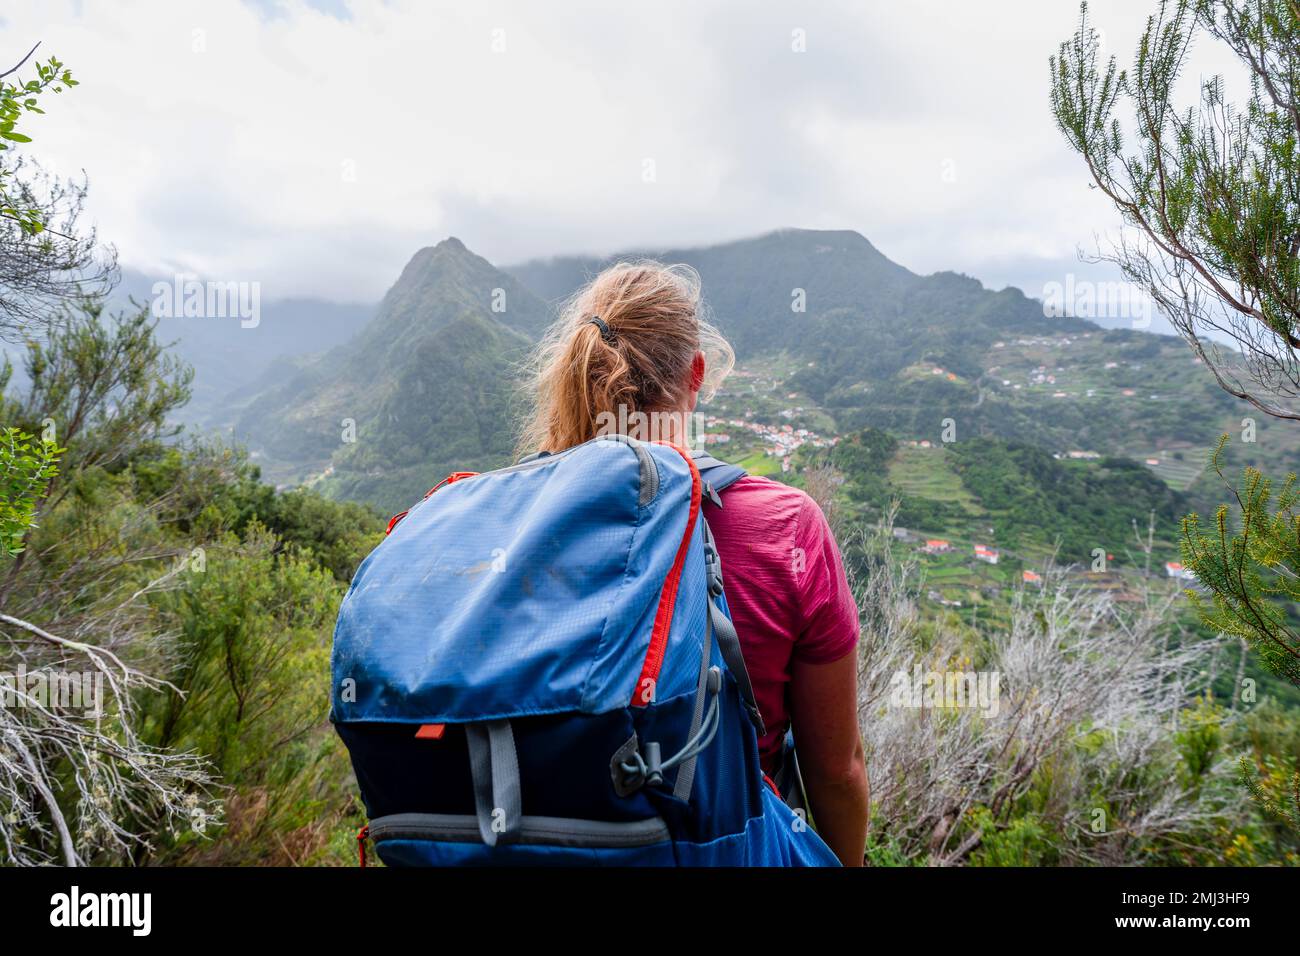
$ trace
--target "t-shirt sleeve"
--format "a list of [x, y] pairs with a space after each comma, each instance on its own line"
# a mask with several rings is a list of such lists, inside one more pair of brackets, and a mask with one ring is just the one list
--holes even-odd
[[805, 497], [796, 527], [794, 572], [800, 611], [800, 627], [793, 651], [794, 658], [807, 663], [820, 664], [839, 660], [855, 648], [859, 637], [859, 620], [857, 604], [847, 579], [841, 554], [825, 516], [814, 500]]

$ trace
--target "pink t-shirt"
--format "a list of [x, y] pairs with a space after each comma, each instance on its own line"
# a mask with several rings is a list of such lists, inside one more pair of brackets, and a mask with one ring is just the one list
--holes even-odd
[[812, 663], [832, 663], [856, 648], [859, 632], [858, 609], [845, 574], [839, 549], [820, 507], [803, 491], [762, 477], [745, 476], [722, 492], [723, 508], [703, 505], [721, 557], [726, 599], [739, 636], [758, 706], [768, 732], [758, 743], [765, 771], [773, 773], [790, 721], [787, 692], [794, 660]]

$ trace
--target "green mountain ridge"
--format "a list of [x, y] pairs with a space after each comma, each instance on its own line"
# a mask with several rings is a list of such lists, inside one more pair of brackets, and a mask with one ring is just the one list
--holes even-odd
[[[1098, 547], [1120, 565], [1131, 567], [1137, 562], [1135, 528], [1145, 534], [1150, 519], [1165, 533], [1154, 542], [1160, 560], [1177, 558], [1177, 545], [1168, 535], [1190, 505], [1186, 494], [1169, 486], [1148, 468], [1129, 458], [1105, 457], [1095, 461], [1060, 459], [1035, 446], [999, 437], [984, 436], [948, 445], [908, 446], [887, 433], [869, 427], [842, 440], [831, 452], [823, 454], [846, 476], [846, 499], [863, 508], [868, 517], [878, 516], [895, 499], [900, 501], [897, 524], [922, 534], [980, 543], [1003, 550], [1003, 563], [1014, 570], [1039, 567], [1050, 558], [1061, 564], [1090, 565]], [[805, 455], [802, 464], [813, 463], [818, 455]]]
[[[1052, 456], [1083, 455], [1060, 475], [1098, 471], [1078, 488], [1100, 491], [1118, 463], [1093, 460], [1131, 458], [1178, 494], [1173, 500], [1146, 494], [1168, 521], [1176, 508], [1213, 502], [1220, 492], [1203, 459], [1222, 431], [1237, 427], [1249, 409], [1219, 391], [1178, 340], [1141, 331], [1106, 329], [1081, 318], [1045, 316], [1042, 304], [1013, 288], [991, 291], [972, 278], [947, 271], [921, 277], [890, 261], [857, 232], [789, 229], [718, 246], [647, 253], [666, 262], [685, 262], [700, 271], [711, 317], [735, 346], [743, 370], [785, 356], [761, 393], [725, 391], [705, 412], [807, 423], [829, 436], [876, 428], [907, 442], [939, 442], [947, 427], [958, 441], [995, 437]], [[315, 359], [308, 359], [245, 406], [235, 430], [274, 481], [318, 481], [325, 492], [400, 510], [452, 470], [481, 470], [508, 462], [516, 410], [511, 402], [517, 364], [554, 314], [554, 306], [611, 261], [645, 255], [554, 258], [498, 269], [453, 238], [413, 255], [372, 319], [352, 340]], [[1230, 448], [1227, 462], [1282, 466], [1300, 450], [1287, 431], [1260, 420], [1258, 443]], [[345, 419], [356, 423], [356, 442], [342, 440]], [[763, 454], [757, 445], [731, 457]]]
[[[553, 301], [570, 293], [588, 278], [615, 261], [646, 257], [693, 266], [702, 276], [706, 301], [716, 321], [742, 358], [768, 351], [791, 348], [835, 362], [848, 350], [857, 362], [895, 347], [896, 330], [903, 319], [905, 340], [917, 340], [915, 320], [939, 302], [949, 303], [981, 328], [1025, 329], [1042, 328], [1042, 306], [1013, 289], [994, 293], [975, 279], [947, 271], [921, 277], [885, 257], [866, 239], [854, 231], [786, 229], [749, 239], [702, 248], [629, 252], [607, 257], [565, 257], [527, 262], [505, 269], [539, 295]], [[939, 339], [922, 347], [939, 351], [961, 342], [955, 328], [944, 327]], [[1053, 320], [1066, 330], [1095, 327], [1077, 318]], [[803, 290], [804, 311], [793, 310], [797, 290]]]
[[355, 337], [302, 368], [248, 403], [234, 429], [236, 439], [248, 445], [268, 478], [284, 483], [317, 482], [327, 494], [375, 503], [395, 511], [406, 505], [446, 472], [462, 469], [480, 470], [502, 462], [511, 451], [510, 388], [513, 369], [546, 319], [547, 309], [532, 293], [451, 238], [417, 252], [380, 304], [375, 316]]

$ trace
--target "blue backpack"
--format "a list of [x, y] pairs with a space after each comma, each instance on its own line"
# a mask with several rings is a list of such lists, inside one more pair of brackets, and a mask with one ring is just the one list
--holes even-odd
[[756, 741], [762, 723], [723, 594], [722, 569], [701, 505], [722, 506], [718, 492], [745, 472], [669, 445], [613, 436], [480, 475], [457, 473], [390, 524], [388, 537], [363, 561], [339, 610], [332, 655], [332, 721], [348, 748], [370, 822], [359, 836], [363, 862], [367, 836], [387, 865], [837, 865], [829, 848], [779, 797], [762, 773]]

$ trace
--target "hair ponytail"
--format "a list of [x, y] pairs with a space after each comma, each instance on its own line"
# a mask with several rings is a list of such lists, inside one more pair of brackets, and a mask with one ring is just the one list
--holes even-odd
[[701, 395], [708, 399], [735, 364], [730, 344], [703, 318], [699, 276], [690, 266], [666, 266], [654, 261], [621, 262], [605, 270], [569, 299], [536, 348], [528, 370], [532, 409], [524, 424], [517, 449], [521, 456], [538, 450], [559, 451], [591, 439], [601, 432], [602, 415], [625, 421], [628, 414], [679, 408], [695, 351], [706, 352], [706, 373]]

